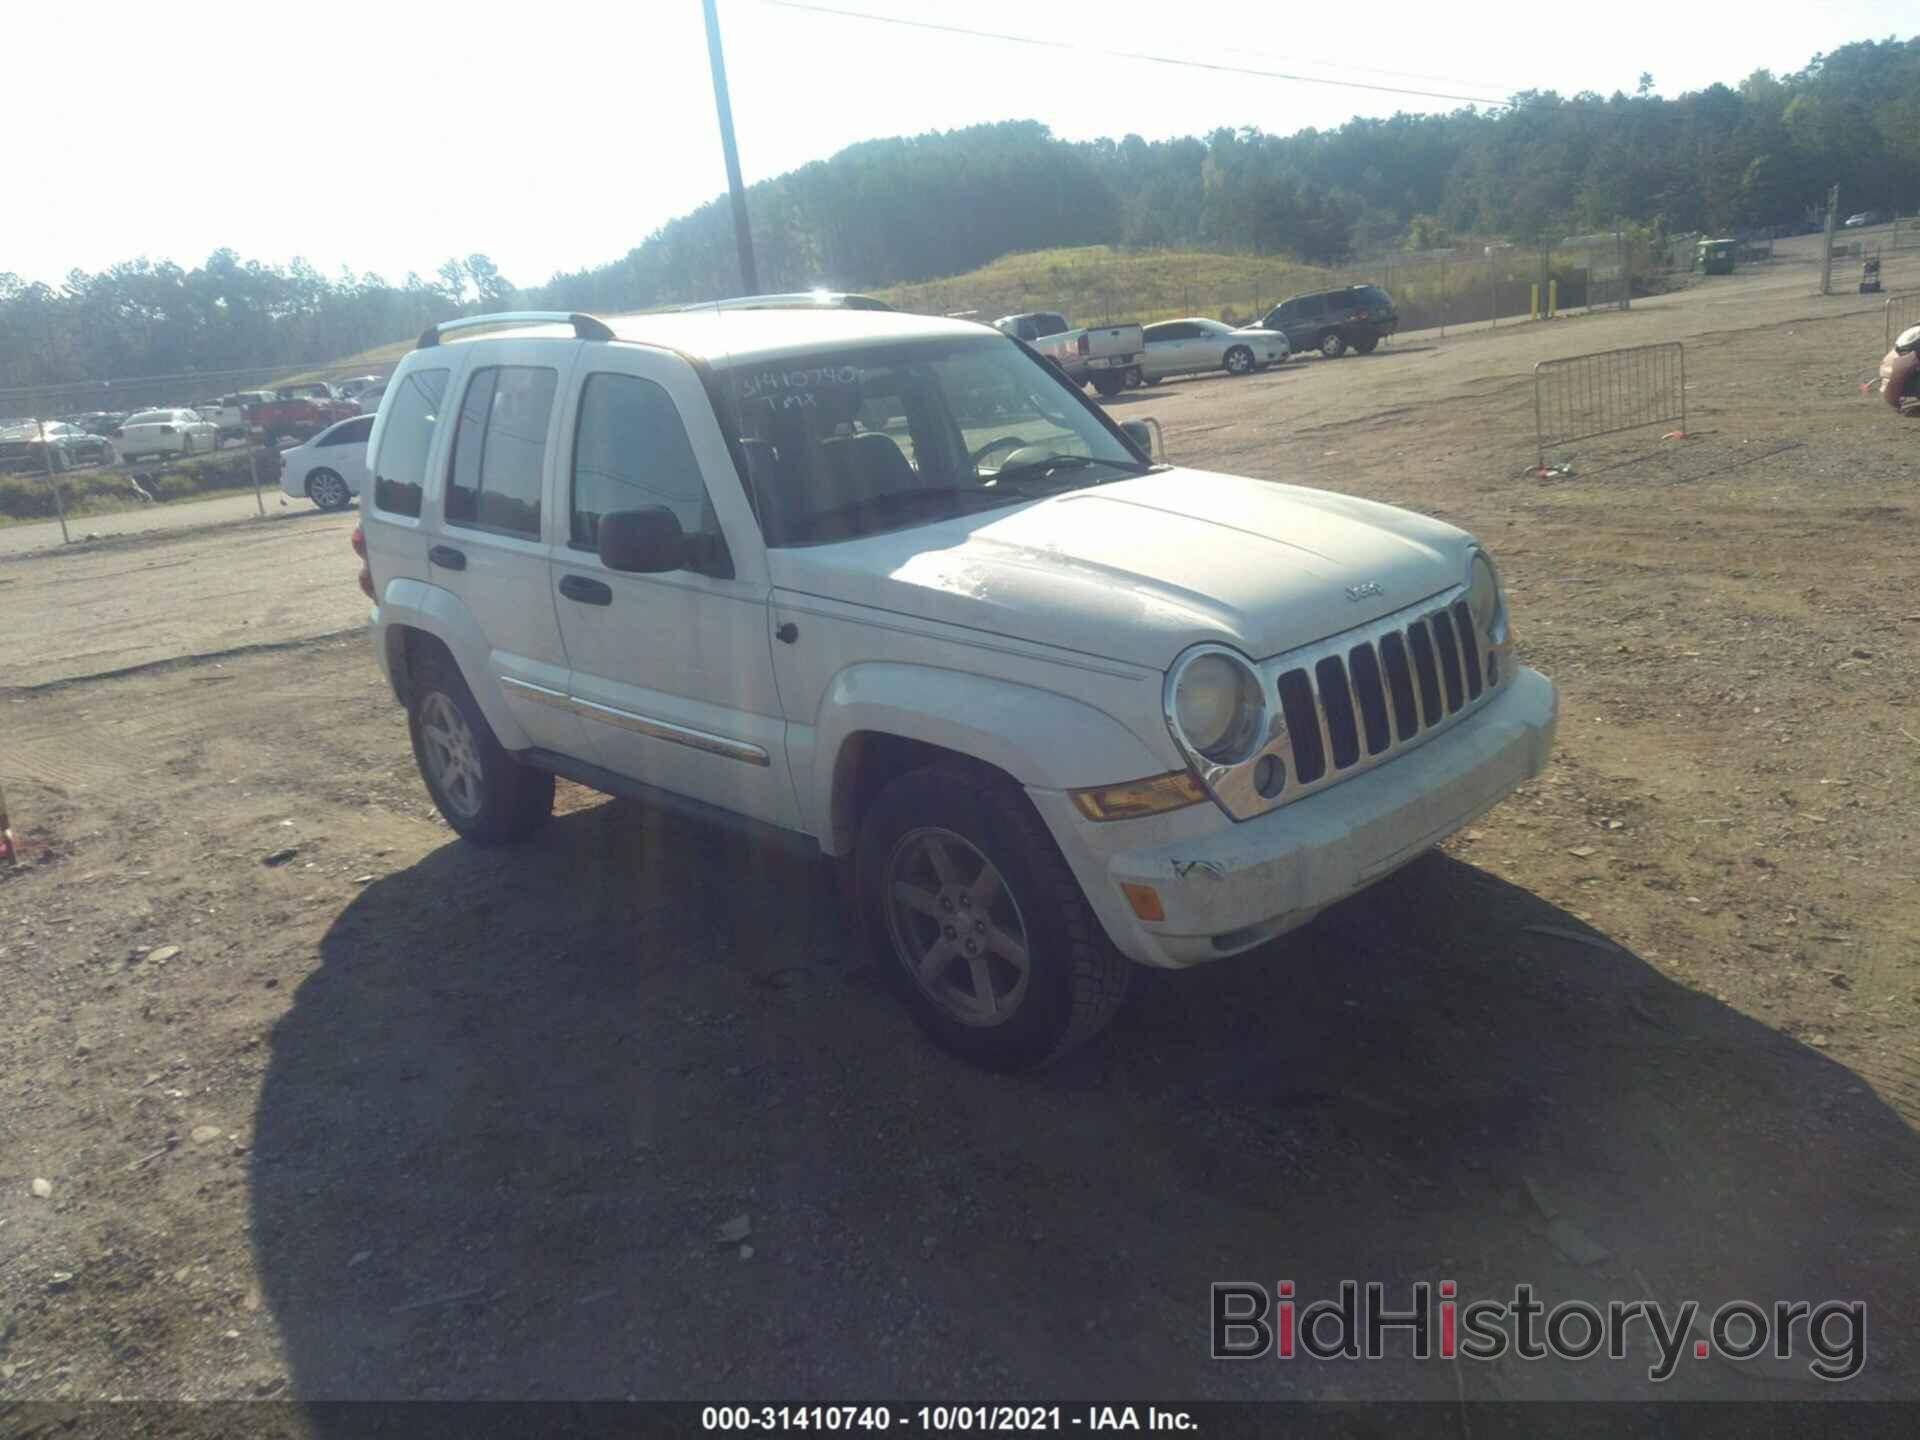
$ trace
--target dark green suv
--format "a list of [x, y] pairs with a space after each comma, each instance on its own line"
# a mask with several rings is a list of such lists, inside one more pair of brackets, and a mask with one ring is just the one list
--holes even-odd
[[1267, 313], [1262, 328], [1283, 331], [1294, 354], [1317, 349], [1328, 359], [1337, 358], [1349, 349], [1365, 354], [1374, 351], [1381, 339], [1395, 333], [1398, 317], [1391, 295], [1376, 285], [1359, 285], [1290, 297]]

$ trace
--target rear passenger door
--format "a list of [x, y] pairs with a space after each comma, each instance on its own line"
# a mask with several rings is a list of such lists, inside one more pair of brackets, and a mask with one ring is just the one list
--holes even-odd
[[[678, 356], [633, 347], [589, 346], [568, 406], [559, 493], [566, 541], [554, 551], [553, 590], [571, 669], [573, 706], [585, 730], [588, 758], [620, 775], [786, 828], [799, 823], [785, 747], [786, 726], [774, 679], [764, 547], [706, 392], [691, 367]], [[601, 515], [656, 505], [671, 509], [687, 536], [704, 536], [711, 555], [699, 567], [645, 575], [608, 570], [597, 556], [597, 531]]]
[[335, 470], [341, 475], [355, 495], [361, 494], [368, 478], [366, 451], [374, 417], [370, 415], [346, 421], [332, 430], [322, 448], [328, 452], [322, 463]]
[[442, 427], [452, 430], [438, 465], [437, 531], [427, 537], [430, 582], [458, 596], [486, 639], [488, 663], [516, 720], [536, 746], [577, 754], [580, 731], [567, 703], [568, 668], [549, 582], [549, 535], [559, 536], [563, 523], [544, 501], [550, 458], [559, 447], [561, 403], [581, 346], [575, 340], [520, 340], [509, 343], [478, 341], [456, 347], [467, 363], [455, 369]]

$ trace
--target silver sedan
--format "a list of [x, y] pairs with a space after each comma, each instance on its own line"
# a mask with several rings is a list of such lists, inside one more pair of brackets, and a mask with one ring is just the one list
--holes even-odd
[[1140, 377], [1148, 385], [1170, 376], [1221, 370], [1234, 375], [1245, 375], [1289, 359], [1290, 347], [1284, 332], [1253, 327], [1235, 328], [1215, 320], [1197, 317], [1155, 323], [1144, 328], [1145, 344]]

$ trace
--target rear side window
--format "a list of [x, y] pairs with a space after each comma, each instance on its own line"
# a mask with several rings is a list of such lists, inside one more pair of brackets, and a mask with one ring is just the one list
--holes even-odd
[[686, 534], [718, 534], [718, 523], [708, 499], [702, 473], [676, 405], [662, 386], [638, 377], [598, 372], [587, 377], [580, 402], [572, 467], [570, 543], [574, 548], [595, 550], [602, 515], [656, 505], [671, 509]]
[[369, 437], [374, 416], [365, 416], [345, 423], [333, 430], [322, 443], [325, 446], [349, 445], [365, 443]]
[[426, 368], [412, 371], [394, 389], [387, 411], [381, 447], [375, 465], [374, 502], [376, 509], [408, 517], [419, 517], [427, 465], [441, 409], [449, 372], [446, 368]]
[[541, 489], [547, 433], [557, 381], [557, 370], [545, 367], [500, 366], [477, 369], [470, 379], [458, 419], [445, 502], [447, 523], [535, 538], [540, 534]]

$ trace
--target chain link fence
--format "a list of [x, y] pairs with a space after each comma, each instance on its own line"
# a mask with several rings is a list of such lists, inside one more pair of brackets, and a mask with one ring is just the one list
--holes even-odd
[[[277, 484], [284, 468], [278, 449], [285, 441], [303, 439], [354, 407], [334, 399], [305, 413], [312, 418], [282, 425], [270, 436], [248, 422], [245, 408], [288, 386], [340, 385], [350, 379], [385, 379], [394, 363], [342, 366], [290, 365], [75, 382], [0, 390], [0, 521], [58, 520], [64, 538], [71, 538], [68, 521], [89, 512], [252, 488], [263, 514], [262, 488]], [[149, 410], [191, 410], [214, 426], [213, 433], [194, 433], [178, 453], [125, 456], [120, 433], [129, 418]]]

